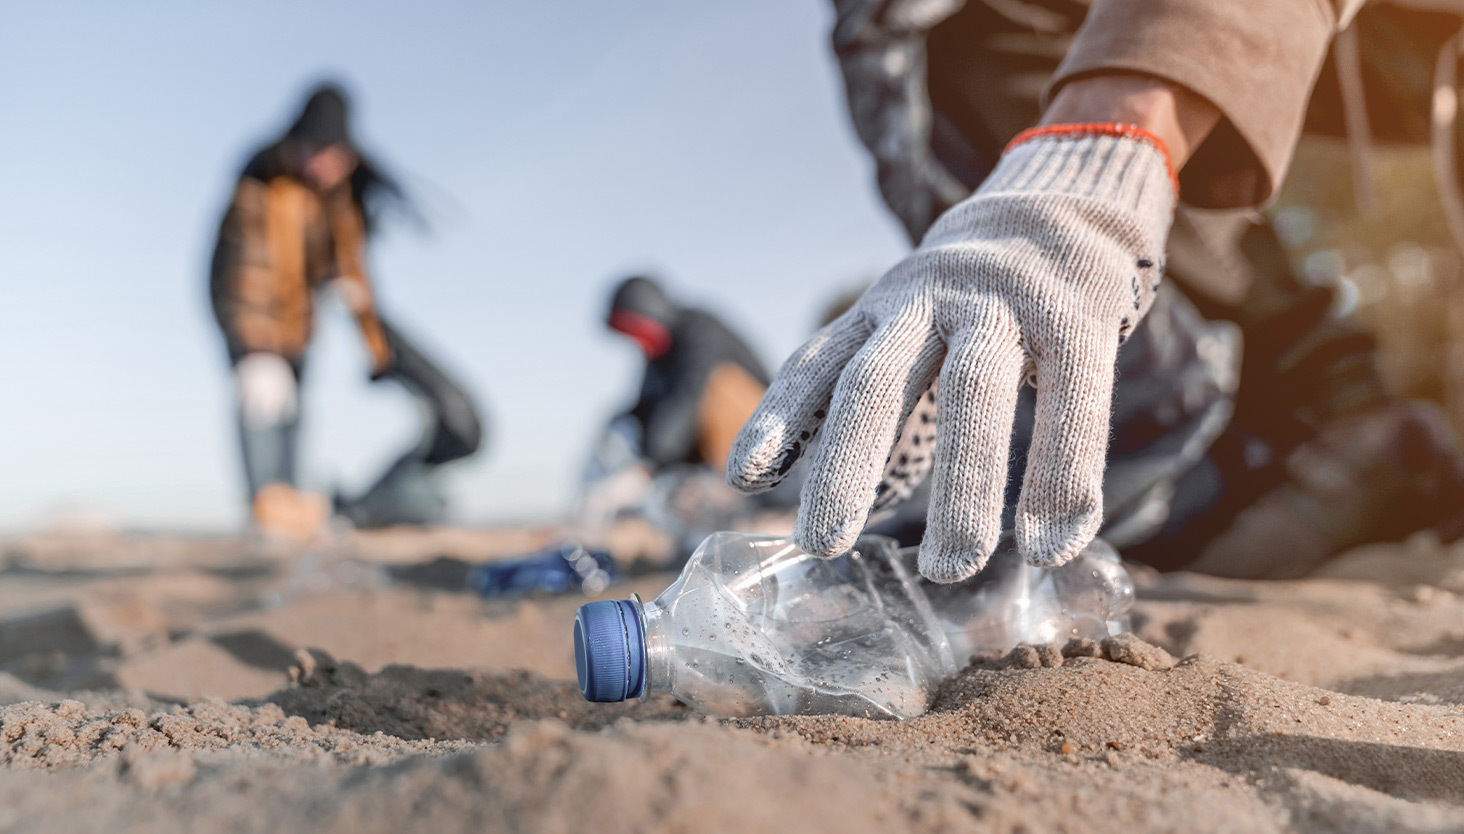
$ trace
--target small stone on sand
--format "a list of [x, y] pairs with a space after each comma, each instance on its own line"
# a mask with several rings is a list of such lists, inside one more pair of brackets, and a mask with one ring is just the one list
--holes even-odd
[[1151, 671], [1159, 671], [1173, 669], [1175, 660], [1167, 651], [1144, 641], [1132, 634], [1125, 633], [1104, 639], [1101, 644], [1103, 655], [1111, 661], [1134, 666]]

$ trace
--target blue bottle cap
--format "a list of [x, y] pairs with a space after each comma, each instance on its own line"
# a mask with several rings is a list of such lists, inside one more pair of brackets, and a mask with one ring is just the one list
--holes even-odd
[[576, 615], [574, 627], [574, 643], [578, 680], [583, 696], [590, 702], [617, 702], [644, 695], [645, 688], [646, 647], [637, 603], [630, 600], [602, 600], [582, 605]]

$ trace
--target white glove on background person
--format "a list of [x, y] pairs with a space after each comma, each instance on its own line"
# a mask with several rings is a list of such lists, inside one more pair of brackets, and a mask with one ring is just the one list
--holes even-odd
[[787, 361], [736, 440], [728, 460], [728, 483], [747, 493], [775, 486], [822, 428], [801, 498], [794, 540], [806, 552], [830, 558], [848, 550], [862, 531], [903, 421], [931, 385], [939, 380], [930, 508], [918, 564], [924, 577], [946, 583], [968, 578], [983, 567], [999, 539], [1016, 400], [1023, 379], [1037, 388], [1035, 427], [1016, 516], [1017, 547], [1032, 565], [1061, 566], [1093, 539], [1102, 523], [1102, 486], [1118, 347], [1149, 309], [1163, 271], [1162, 260], [1178, 189], [1163, 142], [1137, 127], [1098, 124], [1043, 126], [1016, 137], [981, 188], [939, 218], [914, 252], [889, 271], [845, 314], [819, 332]]
[[252, 431], [264, 431], [292, 421], [298, 412], [298, 383], [288, 361], [279, 355], [265, 352], [253, 352], [242, 357], [234, 367], [234, 379], [240, 411], [245, 427]]

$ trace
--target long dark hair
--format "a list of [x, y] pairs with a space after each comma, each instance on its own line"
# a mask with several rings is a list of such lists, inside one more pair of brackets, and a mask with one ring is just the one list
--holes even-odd
[[351, 133], [349, 95], [338, 83], [327, 81], [314, 86], [298, 117], [280, 138], [256, 154], [244, 173], [264, 178], [282, 175], [297, 176], [300, 161], [329, 146], [341, 145], [349, 149], [358, 161], [349, 181], [352, 197], [361, 209], [366, 231], [369, 235], [387, 210], [398, 211], [421, 225], [422, 220], [413, 203], [396, 180], [384, 171], [374, 159], [362, 151]]

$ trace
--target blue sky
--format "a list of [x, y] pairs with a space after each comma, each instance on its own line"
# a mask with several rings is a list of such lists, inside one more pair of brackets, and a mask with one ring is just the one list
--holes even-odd
[[[655, 270], [687, 300], [721, 309], [774, 366], [805, 337], [830, 294], [878, 274], [905, 250], [904, 238], [877, 201], [870, 164], [855, 142], [828, 42], [830, 9], [815, 0], [748, 0], [726, 3], [553, 1], [530, 3], [57, 3], [0, 5], [0, 350], [4, 416], [0, 418], [0, 527], [16, 529], [79, 513], [134, 527], [231, 530], [244, 520], [224, 354], [206, 302], [206, 263], [224, 203], [247, 152], [284, 127], [312, 80], [338, 76], [355, 91], [358, 135], [418, 195], [434, 225], [425, 235], [401, 225], [387, 230], [370, 253], [381, 307], [471, 387], [489, 413], [490, 448], [449, 475], [457, 520], [473, 523], [556, 517], [571, 494], [580, 461], [605, 417], [632, 398], [639, 375], [637, 354], [600, 326], [608, 286], [629, 270]], [[360, 486], [414, 435], [417, 415], [405, 393], [365, 382], [365, 354], [343, 309], [324, 309], [305, 388], [305, 477], [314, 486]]]

